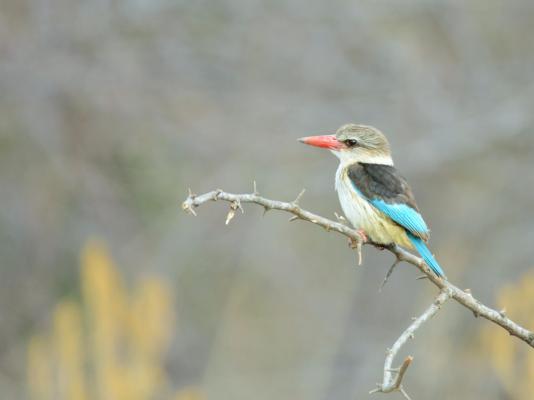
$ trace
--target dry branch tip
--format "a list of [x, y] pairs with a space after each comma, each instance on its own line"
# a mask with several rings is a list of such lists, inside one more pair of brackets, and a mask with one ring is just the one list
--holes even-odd
[[197, 214], [194, 209], [189, 200], [189, 199], [182, 203], [182, 210], [194, 216], [197, 216]]

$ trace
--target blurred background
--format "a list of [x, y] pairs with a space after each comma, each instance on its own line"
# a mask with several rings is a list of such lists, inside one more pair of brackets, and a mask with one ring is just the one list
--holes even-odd
[[[331, 133], [348, 121], [375, 125], [389, 136], [397, 165], [410, 182], [433, 234], [431, 245], [450, 280], [493, 307], [506, 307], [508, 315], [532, 330], [534, 324], [534, 170], [534, 3], [529, 1], [314, 1], [8, 0], [0, 4], [0, 397], [7, 399], [311, 399], [365, 399], [381, 376], [385, 352], [405, 327], [431, 302], [437, 290], [408, 265], [399, 266], [382, 292], [377, 290], [393, 258], [390, 253], [364, 247], [364, 267], [356, 268], [356, 257], [344, 238], [305, 223], [287, 223], [288, 215], [249, 206], [227, 226], [223, 225], [229, 205], [217, 202], [200, 208], [196, 218], [180, 211], [189, 187], [197, 194], [217, 188], [249, 193], [255, 179], [263, 196], [289, 201], [306, 187], [301, 206], [330, 218], [340, 209], [333, 185], [337, 160], [329, 153], [300, 145], [295, 138], [307, 135]], [[534, 354], [526, 346], [454, 303], [447, 304], [405, 350], [416, 357], [404, 384], [414, 399], [528, 399], [534, 392]]]

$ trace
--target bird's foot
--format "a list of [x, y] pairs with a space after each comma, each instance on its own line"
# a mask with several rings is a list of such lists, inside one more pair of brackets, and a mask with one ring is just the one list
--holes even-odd
[[357, 232], [361, 239], [362, 240], [358, 241], [352, 238], [349, 238], [349, 247], [356, 250], [358, 255], [358, 266], [362, 266], [362, 243], [364, 243], [368, 242], [368, 238], [364, 231], [361, 229], [357, 231]]

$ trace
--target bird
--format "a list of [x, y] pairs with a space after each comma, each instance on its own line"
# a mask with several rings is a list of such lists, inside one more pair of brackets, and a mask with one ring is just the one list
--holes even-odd
[[359, 124], [349, 123], [340, 127], [335, 134], [303, 137], [297, 140], [305, 144], [330, 150], [340, 160], [335, 177], [335, 186], [343, 212], [348, 220], [358, 232], [364, 241], [381, 246], [398, 245], [418, 252], [430, 269], [439, 277], [445, 278], [444, 272], [427, 245], [430, 235], [430, 231], [420, 212], [411, 189], [407, 181], [394, 166], [389, 143], [385, 135], [375, 127]]

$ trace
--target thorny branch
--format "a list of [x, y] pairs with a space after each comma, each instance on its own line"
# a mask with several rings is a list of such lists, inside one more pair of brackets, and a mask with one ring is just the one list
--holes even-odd
[[[394, 391], [401, 391], [405, 398], [410, 399], [402, 387], [402, 380], [407, 369], [413, 360], [411, 356], [407, 357], [399, 369], [395, 370], [391, 368], [395, 356], [401, 348], [420, 326], [438, 312], [444, 302], [451, 298], [473, 312], [476, 317], [480, 316], [498, 325], [530, 346], [534, 348], [534, 333], [522, 327], [507, 317], [504, 312], [495, 310], [483, 304], [479, 300], [475, 299], [469, 289], [461, 290], [447, 280], [436, 276], [427, 266], [423, 260], [400, 247], [396, 245], [390, 245], [385, 248], [396, 256], [395, 262], [388, 272], [387, 278], [391, 273], [394, 266], [403, 261], [413, 265], [425, 274], [422, 276], [427, 278], [440, 289], [440, 293], [434, 302], [422, 315], [418, 317], [398, 339], [388, 352], [385, 363], [383, 381], [372, 393], [381, 392], [386, 393]], [[222, 200], [230, 203], [230, 209], [226, 221], [227, 225], [235, 215], [235, 211], [239, 209], [243, 212], [242, 203], [253, 203], [262, 206], [266, 212], [273, 210], [285, 211], [294, 214], [290, 221], [297, 220], [307, 221], [322, 227], [327, 231], [335, 231], [349, 238], [350, 242], [357, 244], [355, 248], [359, 251], [362, 244], [370, 244], [380, 248], [385, 247], [370, 243], [363, 243], [361, 233], [342, 223], [331, 220], [315, 214], [301, 208], [299, 202], [304, 192], [303, 190], [292, 203], [268, 199], [259, 195], [255, 181], [253, 194], [231, 194], [219, 189], [200, 195], [194, 195], [190, 190], [188, 196], [181, 206], [183, 210], [196, 216], [195, 208], [207, 202]], [[341, 218], [337, 219], [344, 222]]]
[[369, 394], [378, 393], [387, 393], [395, 391], [399, 391], [403, 394], [405, 398], [409, 400], [410, 398], [402, 386], [402, 380], [407, 369], [413, 360], [413, 356], [408, 356], [400, 367], [395, 369], [392, 366], [395, 357], [401, 348], [409, 339], [413, 339], [416, 330], [420, 328], [423, 324], [435, 315], [443, 304], [451, 297], [451, 293], [445, 289], [440, 292], [435, 300], [422, 315], [414, 319], [411, 325], [404, 331], [391, 348], [387, 350], [384, 366], [384, 373], [382, 383], [377, 384], [377, 388], [373, 389]]

